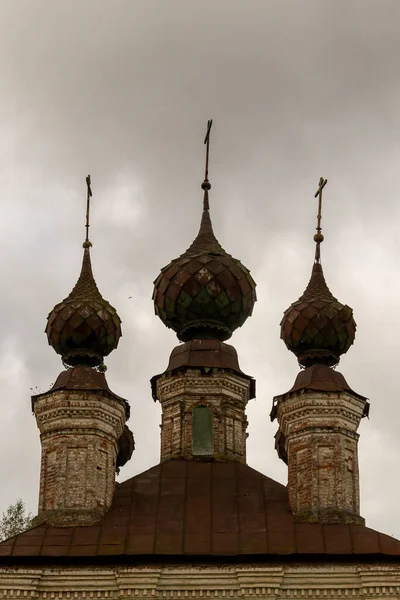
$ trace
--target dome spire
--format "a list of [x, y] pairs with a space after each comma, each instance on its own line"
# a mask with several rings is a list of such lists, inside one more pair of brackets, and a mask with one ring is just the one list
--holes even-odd
[[54, 307], [48, 317], [46, 331], [49, 343], [62, 358], [63, 362], [68, 366], [83, 365], [94, 367], [105, 368], [103, 364], [103, 358], [116, 348], [121, 335], [121, 321], [116, 311], [102, 296], [98, 289], [92, 270], [90, 254], [90, 248], [92, 244], [89, 239], [90, 200], [92, 195], [90, 174], [86, 178], [87, 192], [86, 215], [86, 231], [81, 272], [76, 284], [68, 297]]
[[325, 281], [320, 258], [320, 245], [324, 239], [321, 226], [322, 212], [322, 191], [328, 180], [321, 177], [318, 189], [314, 196], [318, 198], [317, 233], [313, 236], [316, 243], [315, 258], [309, 283], [302, 296], [285, 311], [281, 324], [281, 337], [288, 348], [296, 355], [301, 366], [308, 367], [317, 364], [324, 364], [332, 367], [338, 363], [342, 354], [346, 353], [354, 341], [355, 337], [356, 324], [353, 317], [353, 311], [349, 306], [341, 304], [331, 293]]
[[319, 181], [319, 186], [313, 198], [318, 198], [318, 204], [317, 225], [316, 229], [317, 233], [314, 236], [314, 240], [316, 243], [315, 259], [315, 263], [320, 263], [320, 245], [323, 241], [324, 237], [322, 233], [321, 221], [322, 217], [322, 189], [327, 185], [328, 180], [321, 177]]
[[199, 231], [196, 238], [186, 252], [163, 268], [154, 283], [153, 299], [156, 313], [166, 326], [173, 329], [181, 341], [188, 341], [194, 339], [216, 339], [221, 341], [229, 339], [235, 329], [241, 326], [251, 314], [256, 298], [255, 289], [256, 285], [249, 272], [241, 263], [226, 252], [219, 243], [214, 234], [210, 216], [208, 193], [211, 187], [208, 177], [210, 133], [213, 121], [209, 119], [204, 144], [206, 145], [205, 178], [201, 186], [204, 191], [203, 209]]
[[199, 231], [195, 239], [187, 251], [187, 253], [192, 254], [201, 251], [207, 251], [213, 254], [220, 255], [226, 254], [225, 253], [215, 236], [212, 225], [210, 213], [209, 198], [209, 190], [212, 188], [208, 178], [209, 158], [210, 133], [213, 121], [208, 119], [207, 126], [207, 130], [204, 142], [206, 146], [205, 171], [205, 177], [201, 187], [204, 191], [203, 204], [203, 209]]

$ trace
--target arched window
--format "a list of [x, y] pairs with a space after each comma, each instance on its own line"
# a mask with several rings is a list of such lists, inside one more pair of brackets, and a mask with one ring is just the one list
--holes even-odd
[[212, 455], [214, 452], [213, 425], [213, 412], [206, 406], [198, 406], [193, 409], [192, 418], [192, 449], [193, 455]]

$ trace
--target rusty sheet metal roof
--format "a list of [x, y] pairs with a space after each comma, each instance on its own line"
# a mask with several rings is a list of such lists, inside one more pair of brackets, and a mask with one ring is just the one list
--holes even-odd
[[348, 392], [359, 398], [366, 400], [367, 398], [357, 393], [351, 389], [343, 375], [339, 372], [325, 365], [318, 364], [320, 365], [314, 365], [299, 372], [292, 388], [284, 394], [275, 397], [278, 398], [303, 390], [307, 390], [329, 392]]
[[192, 340], [175, 347], [171, 353], [168, 366], [166, 371], [172, 371], [183, 366], [198, 367], [203, 367], [228, 368], [239, 373], [244, 375], [239, 367], [237, 352], [233, 346], [213, 339], [206, 339], [204, 340]]
[[66, 369], [59, 374], [54, 384], [48, 391], [38, 394], [32, 396], [32, 411], [35, 399], [57, 390], [76, 390], [95, 391], [99, 390], [105, 392], [111, 397], [124, 403], [126, 410], [128, 419], [130, 415], [130, 407], [127, 401], [114, 393], [109, 387], [104, 373], [90, 367], [82, 365]]
[[228, 369], [250, 380], [250, 399], [255, 398], [255, 379], [248, 375], [242, 372], [239, 366], [237, 351], [234, 347], [218, 340], [208, 339], [202, 340], [191, 340], [175, 347], [171, 353], [168, 366], [165, 372], [161, 374], [153, 376], [151, 380], [152, 395], [155, 400], [157, 399], [156, 386], [157, 380], [163, 375], [183, 368], [218, 369]]
[[296, 522], [289, 508], [287, 488], [243, 464], [231, 462], [224, 463], [176, 460], [159, 465], [118, 485], [111, 509], [102, 521], [92, 526], [59, 528], [43, 525], [29, 530], [0, 544], [1, 564], [15, 563], [27, 557], [36, 561], [40, 558], [47, 563], [63, 558], [75, 562], [78, 558], [125, 557], [134, 556], [153, 560], [157, 557], [232, 557], [287, 558], [310, 560], [326, 557], [334, 559], [359, 560], [365, 558], [384, 561], [396, 557], [400, 559], [400, 541], [361, 525], [302, 523]]

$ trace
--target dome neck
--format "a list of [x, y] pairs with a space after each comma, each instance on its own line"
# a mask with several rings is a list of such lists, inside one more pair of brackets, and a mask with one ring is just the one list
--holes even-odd
[[335, 367], [339, 364], [340, 360], [340, 356], [336, 354], [328, 349], [311, 349], [298, 353], [297, 357], [299, 365], [304, 368], [309, 368], [314, 366], [322, 367], [322, 366], [331, 368]]

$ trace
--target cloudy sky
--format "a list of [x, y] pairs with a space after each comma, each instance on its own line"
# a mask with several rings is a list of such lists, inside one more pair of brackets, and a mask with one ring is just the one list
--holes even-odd
[[215, 231], [224, 248], [248, 266], [258, 284], [258, 301], [252, 318], [232, 337], [244, 371], [257, 379], [257, 398], [249, 404], [248, 462], [253, 467], [286, 484], [286, 468], [274, 451], [276, 424], [269, 421], [272, 397], [290, 389], [298, 371], [297, 362], [278, 337], [282, 311], [304, 291], [312, 267], [316, 204], [313, 197], [320, 175], [329, 178], [324, 197], [322, 258], [327, 282], [336, 297], [353, 307], [358, 326], [356, 343], [338, 367], [354, 390], [371, 398], [371, 415], [360, 426], [361, 511], [369, 526], [400, 538], [399, 484], [400, 440], [399, 356], [400, 346], [400, 209], [398, 176], [400, 164], [400, 5], [398, 1], [260, 0], [70, 0], [2, 0], [0, 7], [0, 181], [1, 319], [0, 358], [0, 512], [21, 496], [34, 513], [37, 505], [40, 452], [39, 435], [30, 407], [30, 393], [47, 390], [62, 369], [60, 359], [47, 344], [44, 329], [48, 311], [70, 291], [80, 271], [85, 211], [85, 175], [91, 173], [93, 191], [91, 239], [94, 271], [101, 292], [118, 310], [123, 322], [123, 336], [118, 349], [108, 359], [108, 381], [114, 392], [130, 400], [136, 447], [132, 460], [121, 470], [120, 481], [158, 463], [160, 406], [151, 399], [149, 379], [164, 370], [177, 338], [153, 315], [152, 284], [160, 268], [186, 249], [197, 232], [200, 217], [206, 119], [213, 118], [210, 171], [212, 216]]

